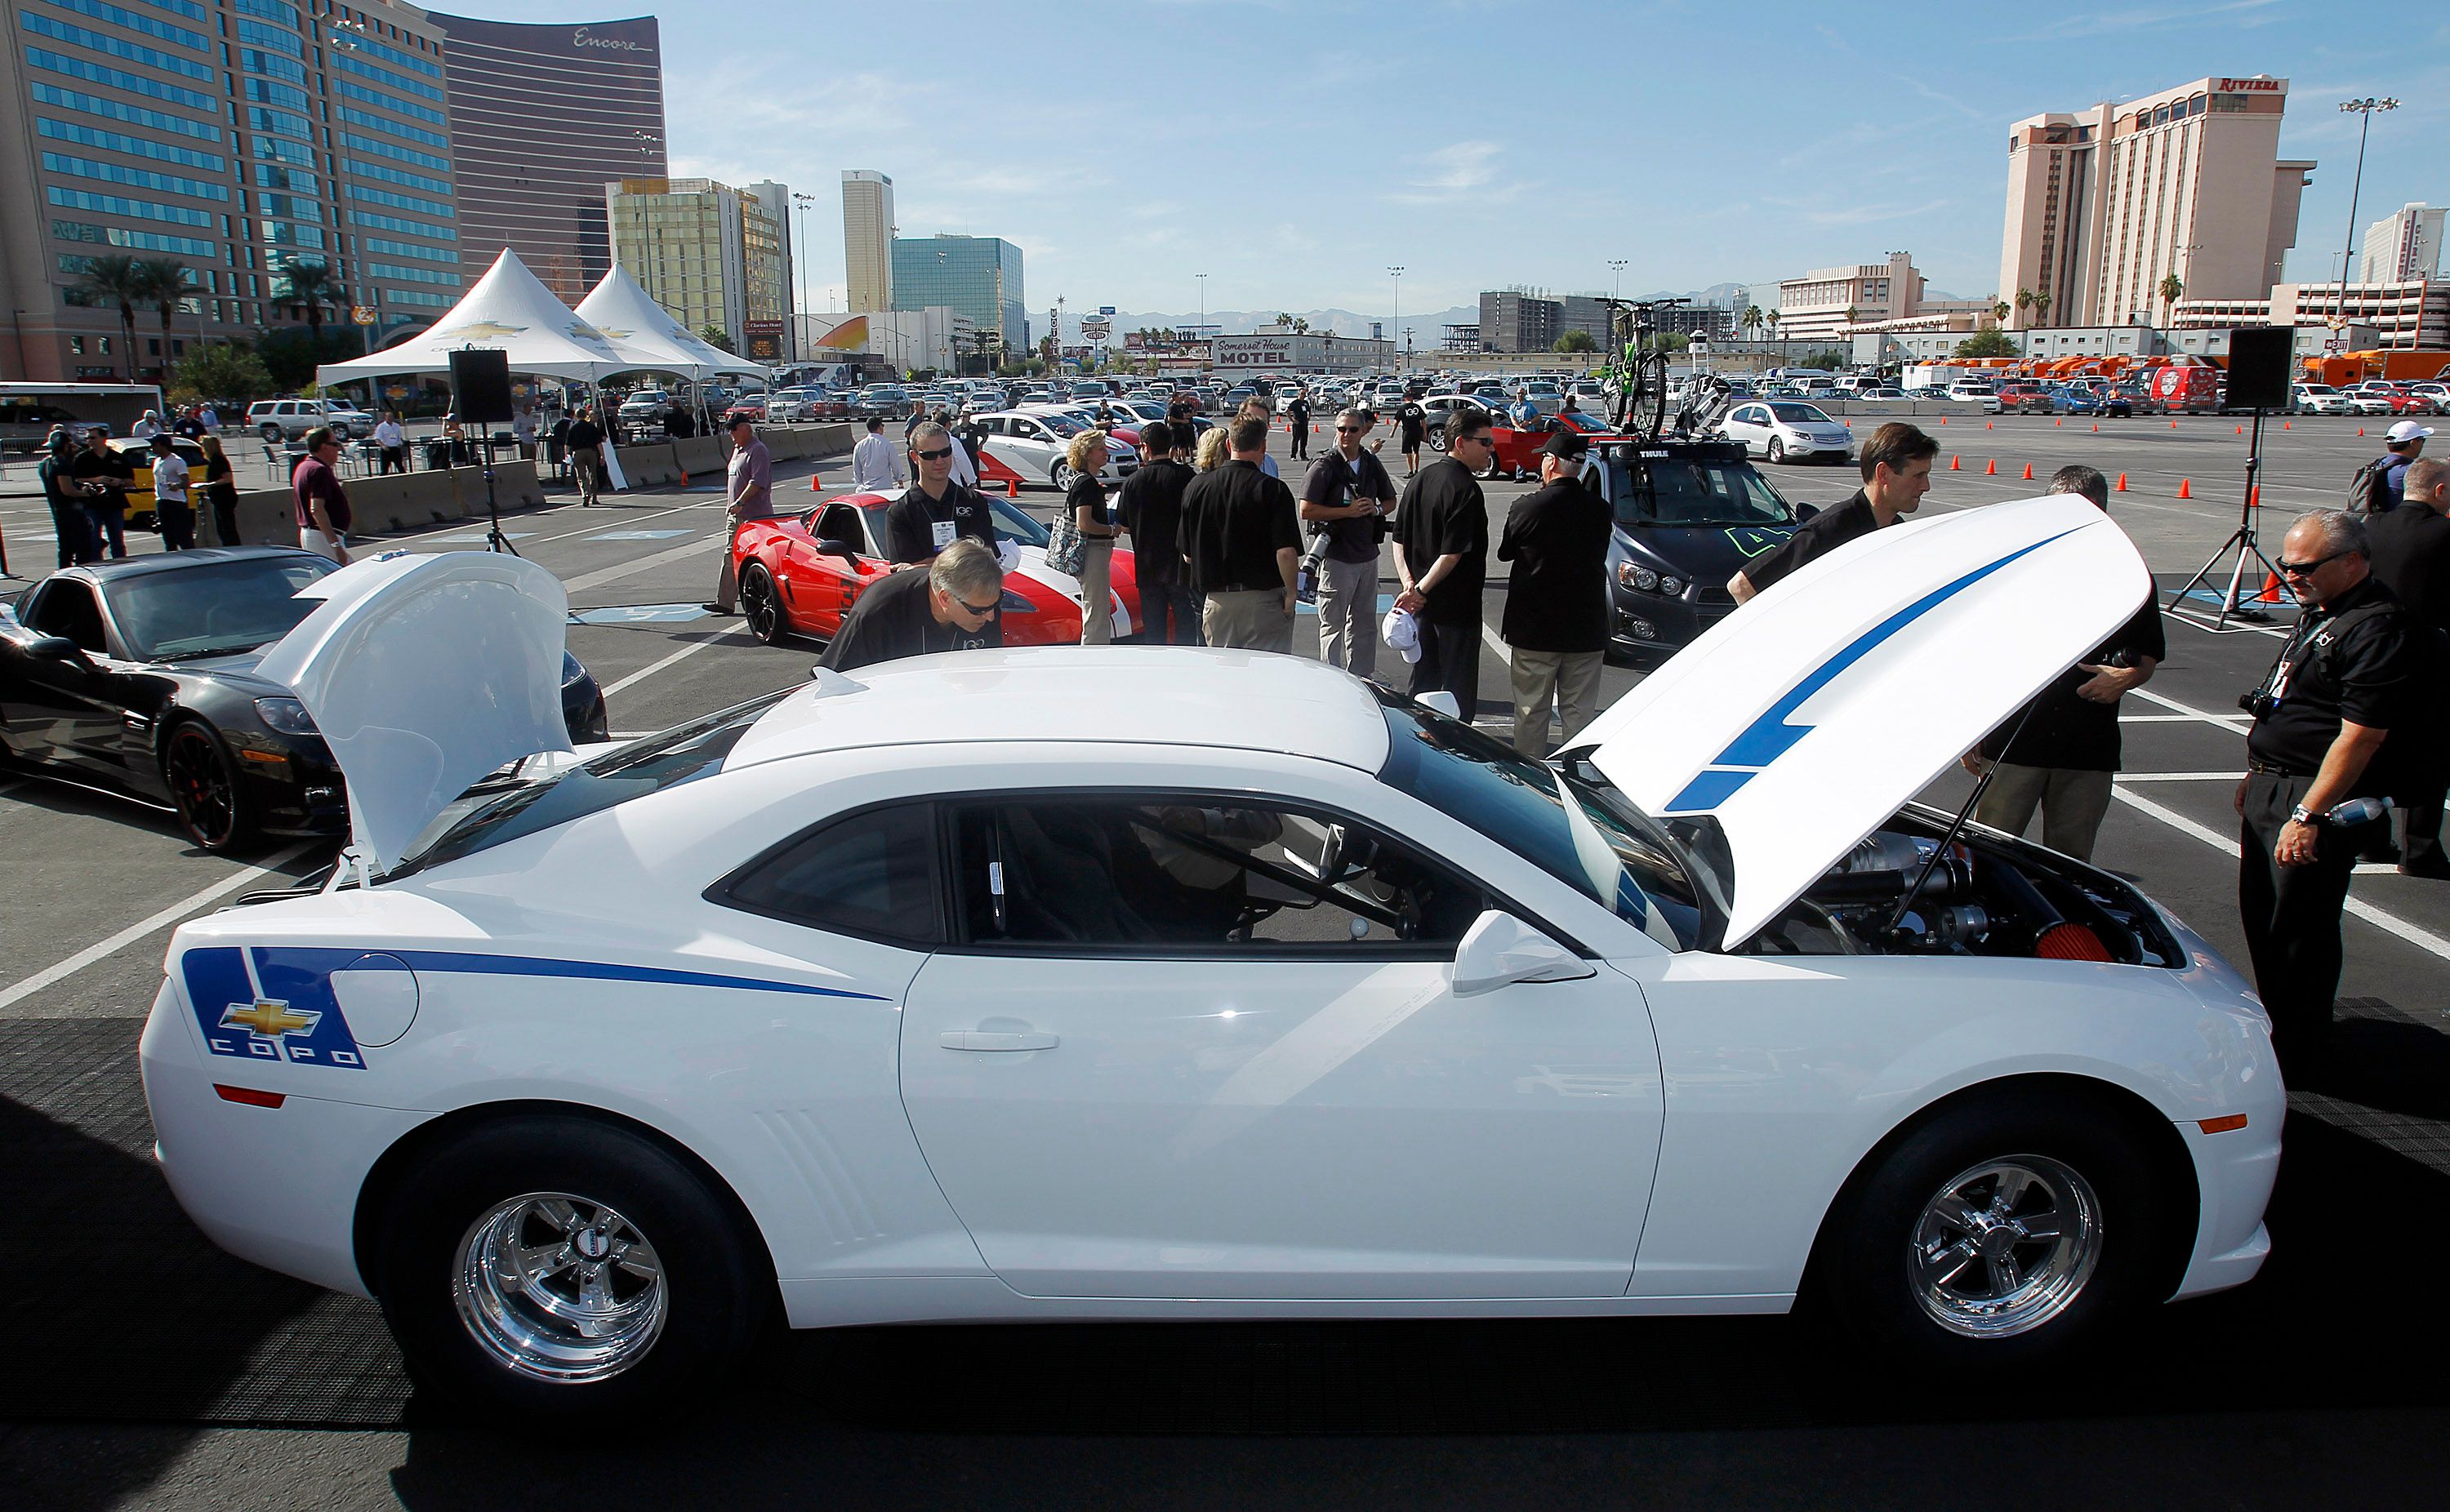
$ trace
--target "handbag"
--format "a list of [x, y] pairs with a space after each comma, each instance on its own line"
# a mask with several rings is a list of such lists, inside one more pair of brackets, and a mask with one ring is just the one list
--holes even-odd
[[1049, 568], [1059, 572], [1077, 577], [1085, 566], [1087, 541], [1067, 511], [1051, 523], [1045, 555]]

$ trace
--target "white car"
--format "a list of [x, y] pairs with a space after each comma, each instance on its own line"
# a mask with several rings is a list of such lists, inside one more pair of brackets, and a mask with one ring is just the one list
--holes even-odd
[[1750, 400], [1733, 407], [1720, 424], [1726, 438], [1743, 443], [1747, 454], [1763, 456], [1773, 463], [1812, 460], [1848, 461], [1854, 455], [1854, 434], [1812, 403], [1787, 399]]
[[1978, 403], [1985, 414], [2001, 414], [2001, 399], [1995, 386], [1989, 382], [1980, 380], [1962, 379], [1951, 385], [1947, 392], [1947, 397], [1952, 401]]
[[329, 596], [262, 664], [305, 704], [347, 778], [354, 841], [324, 890], [229, 908], [178, 927], [140, 1053], [160, 1164], [186, 1212], [237, 1256], [326, 1288], [377, 1298], [418, 1381], [511, 1417], [665, 1412], [700, 1400], [767, 1328], [966, 1321], [1779, 1313], [1808, 1289], [1870, 1343], [1950, 1379], [1989, 1380], [2120, 1326], [2133, 1308], [2245, 1283], [2263, 1264], [2285, 1100], [2264, 1013], [2214, 950], [2115, 875], [1908, 803], [1909, 797], [2144, 603], [2151, 578], [2113, 521], [2068, 496], [1915, 519], [1848, 544], [1770, 588], [1600, 715], [1554, 767], [1315, 661], [1206, 649], [1054, 649], [931, 656], [836, 674], [575, 762], [557, 717], [564, 594], [542, 568], [486, 552], [365, 559], [321, 580]]
[[[1044, 482], [1061, 492], [1068, 492], [1077, 475], [1066, 456], [1072, 440], [1090, 426], [1067, 406], [1050, 405], [995, 412], [974, 417], [981, 436], [981, 452], [1020, 475], [1024, 480]], [[1138, 468], [1138, 456], [1127, 443], [1108, 437], [1109, 460], [1099, 475], [1112, 488]]]
[[767, 397], [765, 418], [768, 423], [789, 423], [804, 422], [814, 418], [817, 391], [803, 389], [787, 389], [773, 392]]
[[2390, 416], [2399, 413], [2401, 407], [2393, 402], [2394, 390], [2385, 385], [2369, 382], [2340, 392], [2354, 413], [2366, 416]]
[[2302, 414], [2345, 414], [2356, 413], [2349, 397], [2328, 384], [2298, 383], [2290, 386], [2290, 411]]
[[250, 405], [245, 423], [267, 441], [278, 442], [298, 438], [319, 427], [329, 425], [340, 439], [371, 436], [377, 422], [375, 417], [343, 401], [329, 399], [260, 400]]
[[2426, 400], [2436, 415], [2450, 415], [2450, 383], [2429, 380], [2412, 382], [2406, 385], [2407, 391]]

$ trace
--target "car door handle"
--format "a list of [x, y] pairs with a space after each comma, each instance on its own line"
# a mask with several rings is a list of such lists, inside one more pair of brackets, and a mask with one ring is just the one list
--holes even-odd
[[979, 1052], [1011, 1052], [1046, 1050], [1058, 1047], [1059, 1037], [1050, 1032], [943, 1031], [939, 1037], [940, 1046], [950, 1050]]

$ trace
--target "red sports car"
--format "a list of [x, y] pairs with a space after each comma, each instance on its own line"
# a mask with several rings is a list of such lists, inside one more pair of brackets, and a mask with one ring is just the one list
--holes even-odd
[[[741, 604], [752, 632], [770, 645], [796, 633], [830, 639], [864, 588], [892, 570], [887, 554], [886, 513], [902, 490], [840, 494], [803, 514], [745, 522], [735, 532], [734, 546]], [[1076, 644], [1082, 638], [1078, 579], [1047, 567], [1045, 528], [1004, 499], [989, 497], [998, 531], [1018, 548], [1021, 565], [1005, 574], [1001, 615], [1004, 646]], [[1113, 553], [1110, 583], [1114, 638], [1120, 641], [1139, 630], [1139, 606], [1131, 551], [1118, 548]]]
[[1575, 430], [1593, 441], [1623, 439], [1601, 417], [1578, 410], [1556, 416], [1544, 416], [1525, 429], [1516, 429], [1501, 415], [1493, 416], [1491, 475], [1518, 478], [1538, 476], [1540, 449], [1559, 428]]

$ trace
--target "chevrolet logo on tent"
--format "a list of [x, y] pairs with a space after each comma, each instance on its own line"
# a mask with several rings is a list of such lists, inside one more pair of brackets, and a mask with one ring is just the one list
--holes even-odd
[[493, 320], [479, 320], [467, 325], [438, 333], [438, 339], [463, 339], [473, 340], [505, 339], [522, 333], [528, 327], [508, 325]]

